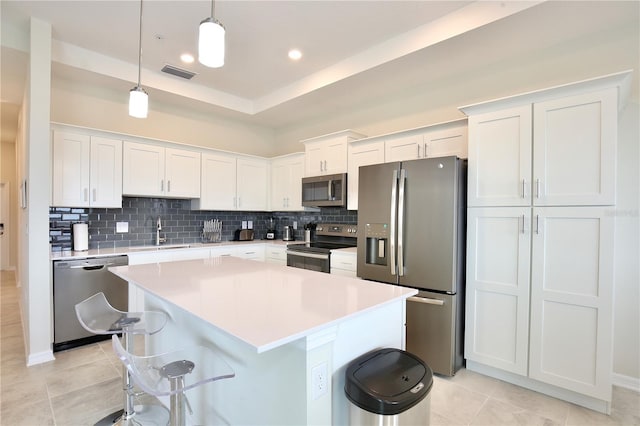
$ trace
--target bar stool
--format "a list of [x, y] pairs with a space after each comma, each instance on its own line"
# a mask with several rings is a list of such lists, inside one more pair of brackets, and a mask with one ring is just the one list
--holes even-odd
[[170, 426], [186, 426], [186, 406], [188, 406], [191, 414], [193, 414], [185, 393], [188, 390], [212, 381], [231, 378], [235, 376], [233, 369], [219, 356], [206, 347], [197, 346], [152, 356], [136, 356], [127, 351], [116, 336], [111, 336], [114, 350], [131, 374], [137, 385], [145, 392], [156, 397], [165, 396], [170, 396]]
[[[87, 330], [95, 334], [111, 334], [114, 339], [118, 340], [117, 333], [123, 333], [124, 345], [128, 352], [134, 352], [134, 335], [152, 335], [163, 329], [167, 321], [167, 315], [162, 312], [145, 311], [141, 312], [126, 312], [120, 311], [111, 306], [103, 293], [100, 292], [75, 305], [76, 315], [81, 325]], [[96, 426], [118, 424], [166, 424], [169, 416], [164, 406], [141, 405], [135, 406], [133, 401], [134, 395], [130, 372], [123, 366], [122, 373], [124, 408], [109, 415], [97, 422]]]

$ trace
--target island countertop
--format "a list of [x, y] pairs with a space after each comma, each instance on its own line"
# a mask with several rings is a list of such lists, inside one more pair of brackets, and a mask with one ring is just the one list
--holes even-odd
[[190, 313], [252, 346], [260, 353], [276, 348], [362, 313], [417, 294], [417, 290], [408, 288], [260, 262], [227, 256], [205, 259], [124, 266], [108, 268], [116, 275], [150, 293]]

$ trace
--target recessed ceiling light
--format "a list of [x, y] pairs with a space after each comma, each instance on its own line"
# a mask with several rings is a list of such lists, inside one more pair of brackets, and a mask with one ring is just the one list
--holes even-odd
[[194, 56], [190, 54], [186, 53], [185, 53], [180, 56], [181, 61], [185, 63], [193, 63], [194, 61]]
[[302, 55], [301, 51], [297, 49], [293, 49], [288, 52], [288, 54], [289, 58], [293, 60], [297, 60], [301, 59]]

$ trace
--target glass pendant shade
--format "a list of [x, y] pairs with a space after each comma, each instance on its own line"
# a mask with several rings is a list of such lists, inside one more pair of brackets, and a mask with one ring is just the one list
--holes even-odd
[[129, 107], [129, 115], [133, 117], [140, 118], [146, 118], [148, 111], [148, 96], [146, 92], [139, 85], [130, 90]]
[[199, 62], [208, 67], [216, 68], [224, 66], [225, 48], [225, 29], [218, 21], [211, 18], [207, 18], [201, 22], [199, 29], [199, 43], [198, 47], [199, 53]]

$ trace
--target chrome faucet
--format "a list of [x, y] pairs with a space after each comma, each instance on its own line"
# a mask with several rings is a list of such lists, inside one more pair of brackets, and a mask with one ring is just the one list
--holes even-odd
[[160, 217], [157, 218], [156, 231], [156, 244], [158, 247], [161, 243], [165, 243], [166, 241], [166, 237], [160, 237], [160, 231], [162, 230], [161, 219]]

